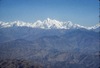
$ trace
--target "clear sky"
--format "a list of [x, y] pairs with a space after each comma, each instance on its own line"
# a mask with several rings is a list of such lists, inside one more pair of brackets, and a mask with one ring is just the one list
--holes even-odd
[[48, 18], [55, 19], [61, 21], [72, 21], [72, 23], [76, 23], [84, 26], [91, 26], [96, 24], [99, 23], [99, 1], [97, 0], [0, 0], [0, 21], [8, 22], [13, 21], [19, 20], [21, 21], [30, 22], [34, 22], [38, 20], [42, 20], [43, 22], [43, 20]]

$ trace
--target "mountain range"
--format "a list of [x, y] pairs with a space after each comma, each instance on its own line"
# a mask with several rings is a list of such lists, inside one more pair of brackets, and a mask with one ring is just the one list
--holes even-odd
[[47, 18], [47, 19], [43, 21], [43, 22], [39, 20], [33, 23], [26, 22], [20, 21], [8, 22], [4, 22], [0, 21], [0, 27], [3, 28], [8, 27], [12, 27], [17, 26], [22, 27], [26, 26], [27, 27], [35, 28], [48, 29], [70, 29], [74, 28], [79, 29], [80, 28], [91, 29], [95, 29], [99, 27], [100, 27], [100, 24], [98, 24], [94, 26], [88, 27], [82, 26], [78, 24], [73, 24], [71, 21], [65, 22], [58, 21], [54, 19], [53, 20], [49, 18]]
[[[12, 65], [14, 64], [8, 62], [11, 61], [15, 63], [18, 63], [17, 59], [18, 60], [23, 61], [23, 60], [37, 64], [42, 65], [42, 68], [56, 68], [54, 67], [61, 68], [98, 68], [99, 66], [99, 57], [100, 33], [100, 24], [90, 27], [86, 27], [76, 24], [71, 23], [70, 21], [66, 22], [61, 22], [56, 20], [52, 20], [48, 18], [45, 20], [43, 22], [39, 20], [33, 23], [24, 22], [20, 21], [8, 22], [0, 22], [0, 68], [5, 67], [9, 64]], [[6, 62], [4, 65], [3, 63], [6, 61]], [[9, 60], [7, 63], [8, 58]], [[6, 67], [8, 68], [10, 68], [11, 67]], [[13, 66], [12, 68], [14, 68]]]

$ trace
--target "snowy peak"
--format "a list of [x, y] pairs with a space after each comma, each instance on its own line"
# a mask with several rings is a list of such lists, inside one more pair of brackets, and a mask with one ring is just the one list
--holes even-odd
[[49, 29], [55, 28], [59, 29], [63, 28], [62, 24], [63, 23], [56, 20], [51, 20], [50, 18], [46, 18], [48, 19], [43, 21], [44, 26], [45, 26]]
[[52, 20], [49, 18], [48, 18], [42, 22], [41, 21], [37, 21], [34, 23], [34, 27], [37, 28], [52, 29], [55, 29], [53, 28], [59, 29], [63, 28], [62, 24], [63, 23], [56, 20]]
[[32, 23], [31, 23], [20, 21], [8, 22], [4, 22], [0, 21], [0, 28], [14, 27], [16, 26], [19, 27], [24, 27], [22, 26], [34, 28], [49, 29], [75, 29], [84, 28], [89, 30], [94, 29], [96, 29], [100, 27], [100, 24], [98, 24], [95, 26], [89, 27], [85, 27], [78, 24], [73, 24], [71, 21], [65, 22], [58, 21], [54, 19], [47, 18], [47, 19], [43, 21], [37, 20], [36, 22]]

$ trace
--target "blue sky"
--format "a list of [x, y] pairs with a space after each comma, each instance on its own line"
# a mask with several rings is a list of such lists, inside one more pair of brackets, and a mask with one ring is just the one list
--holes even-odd
[[55, 19], [61, 21], [72, 21], [72, 23], [76, 23], [84, 26], [91, 26], [97, 24], [99, 21], [99, 4], [98, 0], [0, 0], [0, 21], [1, 21], [7, 22], [14, 21], [18, 20], [28, 22], [34, 22], [38, 20], [42, 20], [43, 22], [43, 20], [48, 18]]

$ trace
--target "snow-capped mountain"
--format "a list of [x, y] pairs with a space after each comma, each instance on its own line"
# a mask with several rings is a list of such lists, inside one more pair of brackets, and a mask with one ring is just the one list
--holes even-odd
[[39, 20], [33, 23], [30, 23], [21, 21], [7, 22], [2, 22], [1, 20], [0, 25], [1, 28], [12, 27], [16, 26], [21, 27], [25, 26], [26, 27], [38, 28], [45, 29], [70, 29], [77, 28], [78, 29], [79, 28], [83, 28], [91, 30], [89, 29], [95, 29], [99, 27], [100, 27], [100, 24], [99, 24], [95, 26], [89, 27], [85, 27], [78, 24], [73, 24], [71, 21], [65, 22], [58, 21], [54, 19], [47, 18], [46, 20], [42, 21]]
[[[8, 22], [0, 22], [0, 60], [5, 59], [15, 59], [30, 60], [34, 61], [32, 63], [36, 62], [37, 63], [42, 64], [43, 62], [43, 65], [48, 66], [49, 63], [52, 67], [49, 68], [61, 68], [62, 68], [63, 65], [63, 68], [76, 68], [74, 67], [77, 66], [77, 68], [91, 68], [92, 65], [92, 68], [98, 68], [99, 62], [98, 56], [99, 58], [99, 45], [100, 39], [99, 41], [100, 24], [97, 25], [92, 27], [87, 27], [81, 26], [77, 24], [73, 24], [73, 23], [69, 21], [67, 22], [63, 22], [55, 20], [49, 19], [42, 21], [39, 20], [33, 23], [24, 22], [20, 21]], [[0, 63], [3, 65], [4, 65], [3, 62]], [[49, 67], [42, 67], [44, 68], [48, 68]], [[38, 28], [40, 29], [37, 29]], [[94, 64], [95, 63], [97, 64]], [[57, 67], [58, 66], [60, 67]]]

